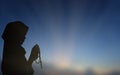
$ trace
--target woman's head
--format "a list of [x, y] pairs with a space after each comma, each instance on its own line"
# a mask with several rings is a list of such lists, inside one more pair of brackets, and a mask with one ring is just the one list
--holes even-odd
[[13, 42], [14, 43], [15, 42], [23, 44], [22, 43], [24, 42], [25, 36], [28, 30], [28, 28], [25, 24], [20, 21], [16, 21], [8, 23], [2, 35], [3, 40], [6, 42]]

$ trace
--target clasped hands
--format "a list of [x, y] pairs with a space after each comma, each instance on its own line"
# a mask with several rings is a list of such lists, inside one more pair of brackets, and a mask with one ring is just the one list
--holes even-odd
[[39, 45], [35, 44], [37, 45], [34, 45], [31, 52], [30, 57], [29, 59], [33, 62], [34, 61], [38, 58], [38, 53], [39, 55], [40, 51]]

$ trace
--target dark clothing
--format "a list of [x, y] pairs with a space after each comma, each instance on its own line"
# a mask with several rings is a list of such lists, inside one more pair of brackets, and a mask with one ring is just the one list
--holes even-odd
[[9, 43], [5, 43], [4, 46], [3, 54], [2, 67], [2, 71], [3, 75], [33, 75], [34, 71], [33, 72], [32, 64], [29, 64], [25, 57], [25, 53], [26, 53], [24, 49], [21, 45], [13, 44]]
[[2, 71], [3, 75], [33, 75], [33, 71], [34, 73], [32, 66], [32, 62], [26, 60], [25, 55], [26, 52], [25, 51], [23, 47], [21, 46], [25, 39], [25, 36], [28, 30], [28, 27], [23, 23], [19, 21], [14, 21], [16, 22], [12, 22], [8, 23], [2, 35], [2, 37], [4, 41], [3, 57], [2, 62]]

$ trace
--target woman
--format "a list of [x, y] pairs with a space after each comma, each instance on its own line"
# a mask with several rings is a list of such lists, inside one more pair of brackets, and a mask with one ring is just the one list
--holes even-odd
[[32, 67], [32, 65], [33, 61], [37, 59], [38, 55], [38, 53], [35, 53], [35, 50], [39, 48], [36, 46], [35, 45], [32, 49], [32, 51], [28, 60], [26, 60], [25, 56], [26, 52], [24, 48], [22, 46], [23, 41], [24, 43], [25, 36], [28, 30], [28, 27], [23, 23], [19, 21], [14, 21], [16, 22], [12, 22], [8, 23], [2, 35], [2, 37], [4, 41], [3, 55], [2, 64], [2, 71], [3, 75], [33, 75], [34, 71]]

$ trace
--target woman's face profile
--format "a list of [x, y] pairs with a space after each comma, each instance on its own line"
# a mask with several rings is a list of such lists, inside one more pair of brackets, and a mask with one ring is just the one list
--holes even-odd
[[19, 44], [23, 44], [24, 40], [25, 42], [25, 37], [21, 38], [19, 41], [18, 39]]
[[23, 23], [19, 21], [14, 21], [16, 22], [12, 22], [8, 23], [3, 33], [2, 37], [4, 40], [5, 41], [11, 43], [9, 42], [14, 43], [23, 44], [24, 40], [25, 40], [25, 36], [28, 30], [28, 27]]

